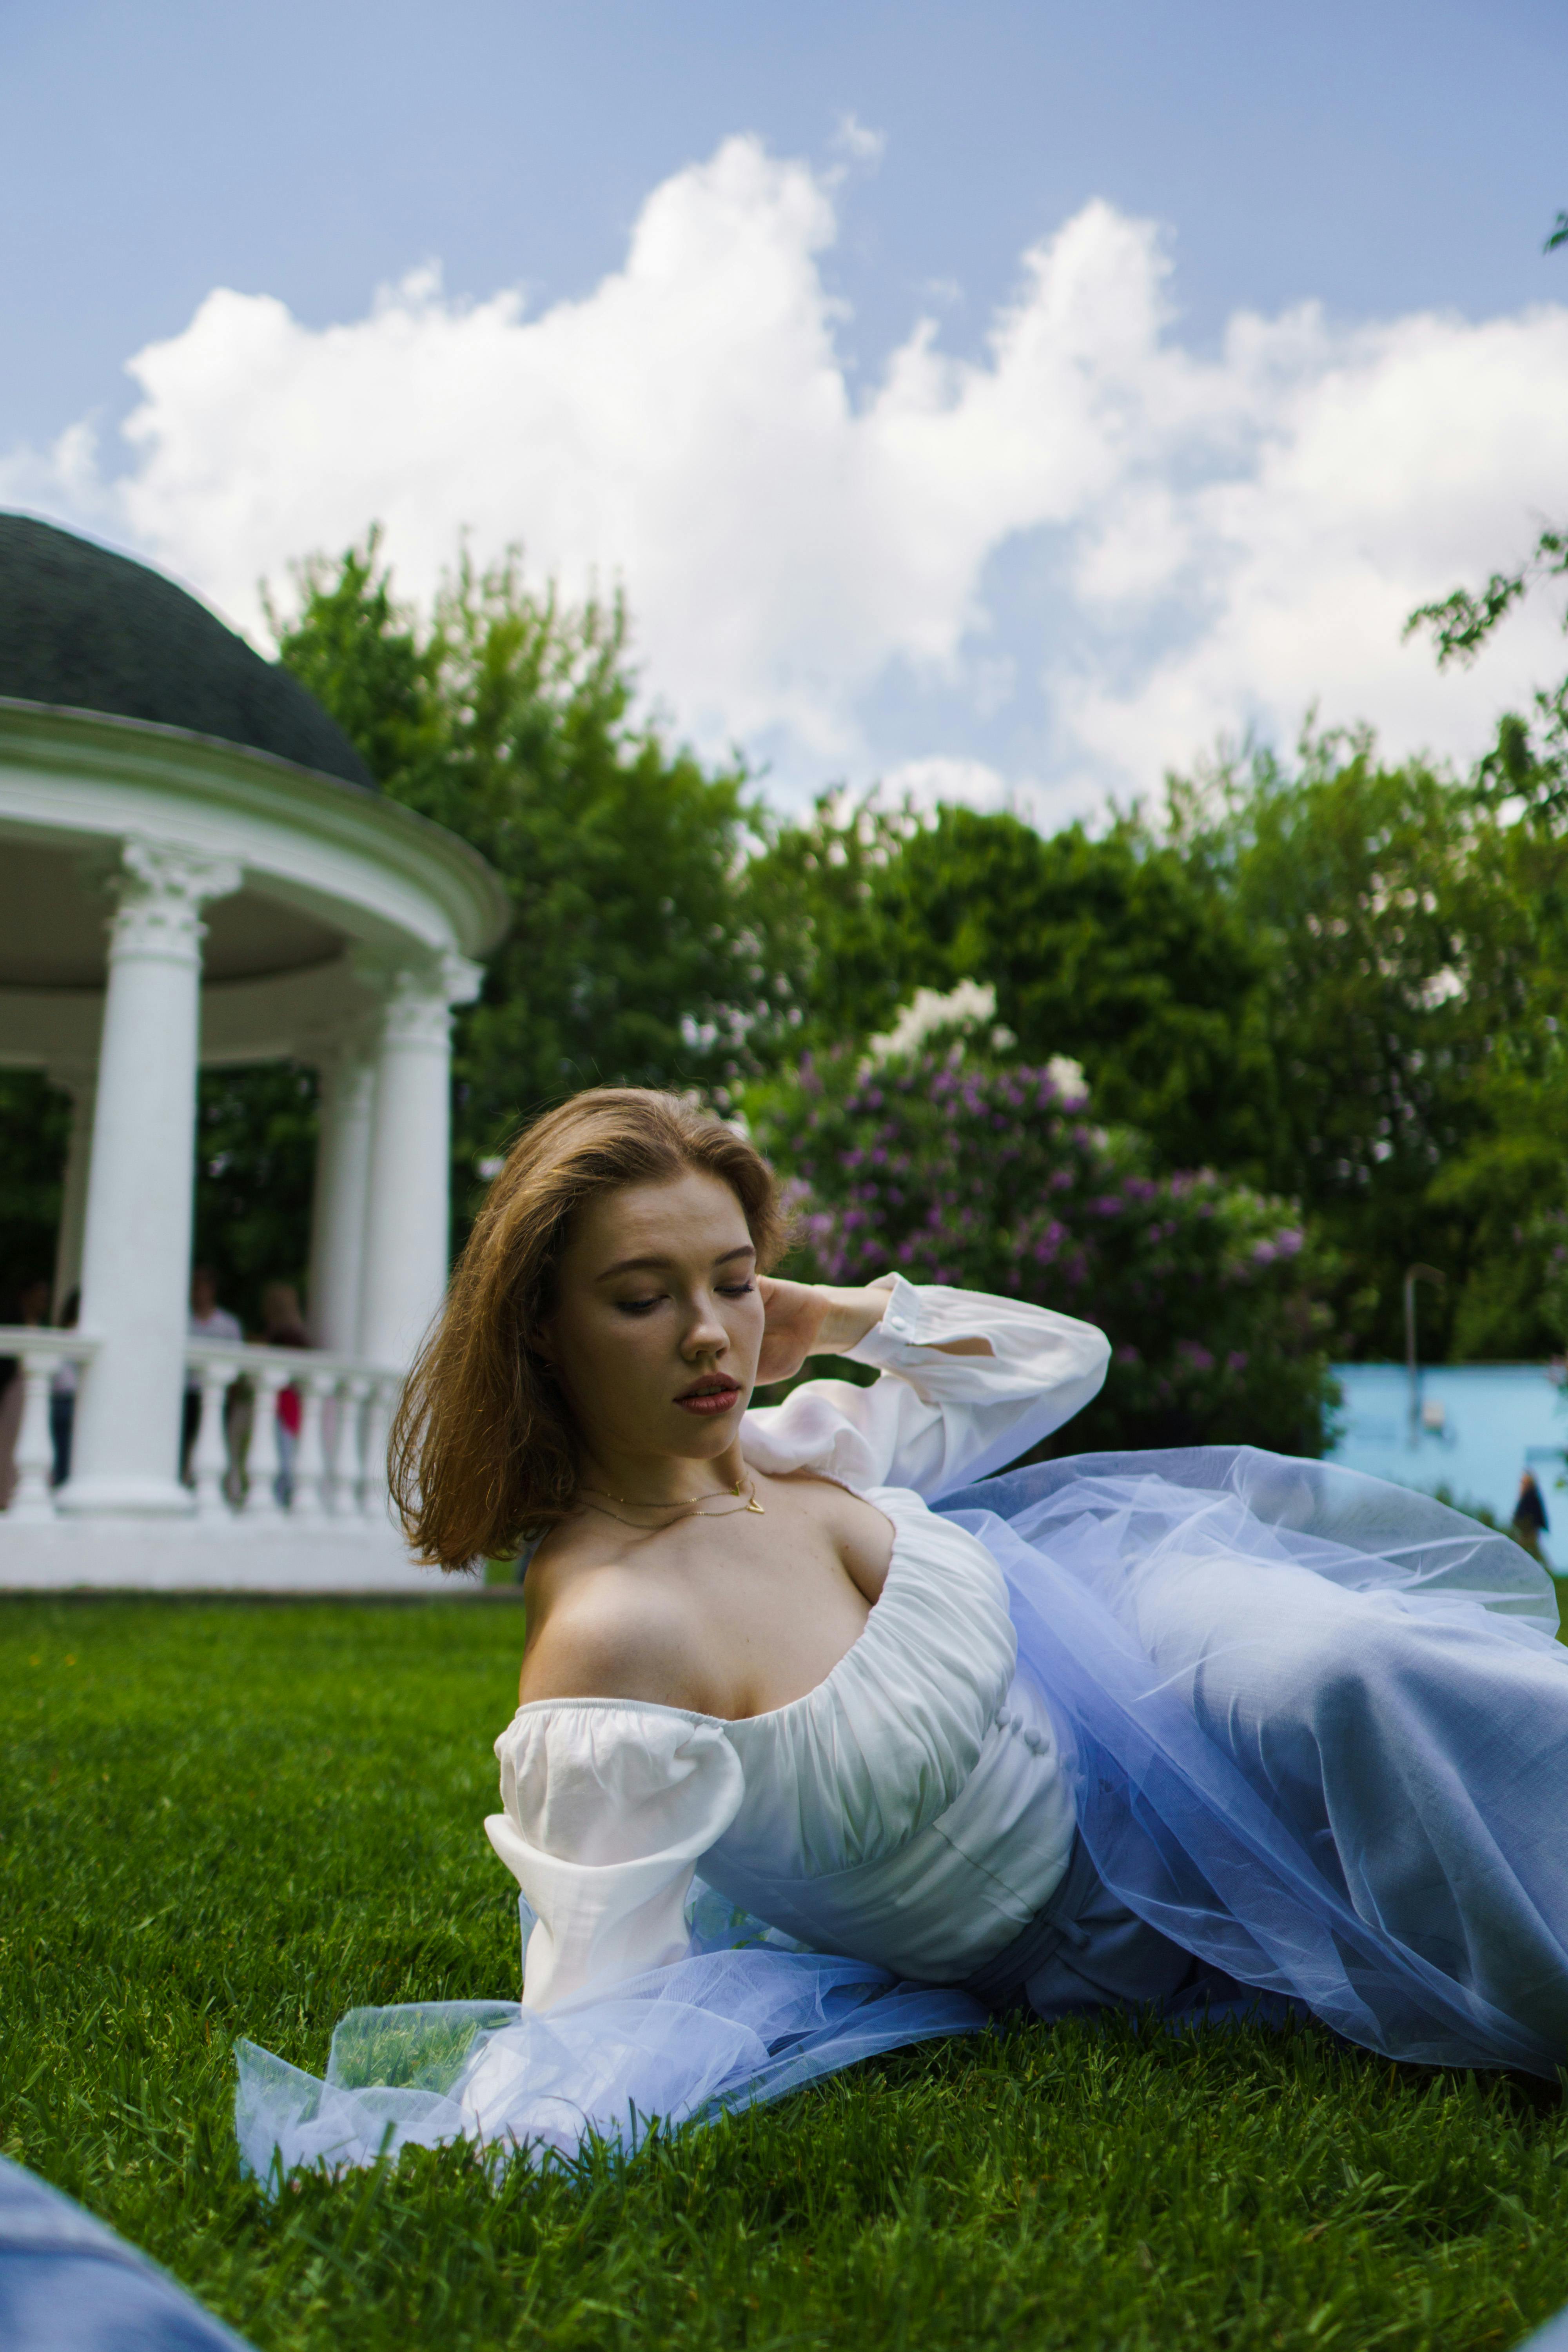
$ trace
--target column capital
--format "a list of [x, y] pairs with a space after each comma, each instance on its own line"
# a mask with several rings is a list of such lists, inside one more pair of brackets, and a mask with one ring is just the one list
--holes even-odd
[[356, 977], [381, 999], [383, 1006], [382, 1035], [387, 1042], [445, 1046], [449, 1034], [451, 1008], [475, 1000], [483, 983], [483, 967], [451, 950], [388, 950], [363, 948], [353, 952], [353, 962]]
[[444, 950], [438, 960], [441, 987], [447, 1004], [454, 1007], [477, 1001], [482, 988], [486, 973], [482, 965], [452, 950]]
[[373, 1016], [366, 1015], [309, 1033], [300, 1041], [300, 1058], [314, 1066], [323, 1077], [373, 1070], [378, 1042], [378, 1024]]
[[123, 842], [119, 869], [109, 877], [107, 887], [116, 907], [110, 921], [110, 957], [136, 955], [196, 962], [205, 929], [200, 913], [206, 901], [229, 895], [239, 888], [243, 873], [236, 861], [205, 856], [177, 845], [133, 836]]

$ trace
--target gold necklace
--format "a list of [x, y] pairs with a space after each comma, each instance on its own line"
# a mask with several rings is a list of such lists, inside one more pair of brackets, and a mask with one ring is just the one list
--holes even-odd
[[638, 1528], [639, 1523], [624, 1517], [609, 1507], [614, 1502], [634, 1508], [673, 1511], [677, 1517], [668, 1523], [673, 1525], [682, 1517], [721, 1517], [743, 1512], [762, 1516], [765, 1509], [756, 1498], [754, 1481], [751, 1485], [749, 1493], [742, 1494], [742, 1480], [735, 1480], [732, 1492], [739, 1500], [721, 1510], [703, 1509], [703, 1503], [721, 1498], [700, 1496], [682, 1504], [646, 1502], [618, 1496], [603, 1495], [600, 1490], [579, 1488], [579, 1495], [587, 1499], [588, 1506], [628, 1527]]

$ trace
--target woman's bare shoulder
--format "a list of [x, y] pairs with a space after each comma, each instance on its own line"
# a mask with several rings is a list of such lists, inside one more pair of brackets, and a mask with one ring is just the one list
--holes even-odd
[[583, 1696], [619, 1697], [672, 1706], [697, 1706], [691, 1693], [692, 1631], [679, 1595], [624, 1558], [596, 1550], [592, 1539], [566, 1542], [557, 1538], [530, 1564], [525, 1589], [528, 1626], [520, 1685], [520, 1703]]

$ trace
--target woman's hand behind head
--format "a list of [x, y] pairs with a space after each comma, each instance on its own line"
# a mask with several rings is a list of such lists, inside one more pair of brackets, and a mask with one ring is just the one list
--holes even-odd
[[792, 1378], [813, 1353], [843, 1353], [857, 1344], [882, 1318], [892, 1278], [860, 1289], [802, 1284], [763, 1276], [757, 1277], [766, 1318], [756, 1377], [763, 1385]]

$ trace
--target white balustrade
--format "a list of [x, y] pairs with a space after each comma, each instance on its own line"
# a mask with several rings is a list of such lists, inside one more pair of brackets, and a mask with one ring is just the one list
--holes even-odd
[[190, 1474], [195, 1486], [196, 1517], [205, 1522], [226, 1519], [229, 1515], [226, 1488], [229, 1468], [229, 1452], [226, 1424], [226, 1405], [235, 1375], [222, 1359], [208, 1359], [198, 1369], [199, 1419], [191, 1454]]
[[98, 1341], [76, 1329], [58, 1330], [28, 1326], [0, 1326], [0, 1357], [17, 1358], [24, 1388], [23, 1405], [14, 1457], [15, 1485], [4, 1518], [10, 1524], [37, 1524], [56, 1518], [53, 1482], [54, 1452], [49, 1403], [55, 1377], [63, 1365], [79, 1369], [92, 1359]]
[[323, 1519], [329, 1512], [329, 1467], [323, 1432], [324, 1409], [337, 1384], [337, 1376], [321, 1369], [302, 1367], [292, 1384], [300, 1401], [300, 1421], [293, 1472], [292, 1512], [298, 1520], [313, 1522]]
[[254, 1398], [249, 1444], [243, 1479], [237, 1481], [241, 1492], [240, 1509], [249, 1522], [275, 1522], [284, 1511], [282, 1454], [279, 1440], [278, 1400], [292, 1368], [273, 1360], [258, 1360], [250, 1375]]
[[376, 1384], [368, 1374], [355, 1374], [345, 1381], [340, 1397], [338, 1438], [333, 1461], [335, 1507], [341, 1513], [358, 1517], [364, 1513], [367, 1404]]
[[[388, 1432], [402, 1384], [402, 1376], [356, 1357], [194, 1339], [185, 1347], [186, 1378], [199, 1397], [199, 1416], [189, 1460], [193, 1517], [206, 1525], [330, 1527], [335, 1530], [385, 1527], [387, 1511], [385, 1454]], [[79, 1331], [0, 1326], [0, 1355], [18, 1358], [26, 1390], [16, 1452], [16, 1484], [0, 1524], [37, 1524], [57, 1519], [49, 1404], [52, 1381], [60, 1366], [89, 1364], [99, 1344], [95, 1336]], [[300, 1394], [302, 1418], [292, 1468], [292, 1493], [285, 1493], [278, 1415], [279, 1396], [289, 1385]], [[232, 1391], [242, 1381], [252, 1397], [248, 1416], [231, 1409]], [[237, 1437], [245, 1458], [235, 1458]]]
[[370, 1523], [385, 1524], [391, 1513], [387, 1477], [388, 1444], [392, 1422], [402, 1384], [400, 1380], [383, 1377], [374, 1380], [364, 1413], [360, 1507], [363, 1517]]

